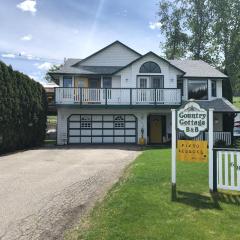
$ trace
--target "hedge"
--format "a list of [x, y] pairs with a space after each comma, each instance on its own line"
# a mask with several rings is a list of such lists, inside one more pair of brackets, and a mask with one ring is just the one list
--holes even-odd
[[7, 65], [0, 61], [0, 153], [4, 153], [21, 149], [25, 149], [39, 146], [43, 143], [46, 131], [47, 100], [44, 88], [38, 83], [31, 79], [27, 76], [17, 71], [13, 71], [12, 67]]

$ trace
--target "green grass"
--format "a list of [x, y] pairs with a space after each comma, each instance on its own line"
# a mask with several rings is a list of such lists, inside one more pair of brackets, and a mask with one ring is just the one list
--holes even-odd
[[172, 203], [171, 198], [170, 169], [171, 169], [170, 160], [170, 149], [154, 150], [147, 150], [135, 160], [135, 161], [125, 172], [123, 177], [112, 189], [107, 195], [103, 202], [98, 204], [87, 218], [82, 222], [78, 228], [70, 232], [66, 235], [66, 239], [109, 240], [165, 240], [211, 239], [229, 239], [234, 240], [240, 239], [240, 195], [227, 193], [220, 193], [212, 198], [208, 190], [208, 168], [207, 163], [197, 163], [177, 162], [177, 200]]
[[44, 142], [45, 145], [55, 145], [56, 144], [56, 140], [50, 139], [45, 139]]
[[240, 97], [233, 97], [233, 104], [238, 108], [240, 108]]
[[56, 124], [57, 122], [57, 116], [54, 116], [51, 115], [47, 116], [47, 122], [51, 124]]

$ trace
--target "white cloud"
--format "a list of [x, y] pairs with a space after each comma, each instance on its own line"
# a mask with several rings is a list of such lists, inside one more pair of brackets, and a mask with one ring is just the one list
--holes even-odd
[[31, 36], [33, 35], [29, 34], [24, 36], [20, 39], [23, 41], [31, 41], [33, 37]]
[[51, 68], [53, 64], [49, 62], [45, 62], [41, 64], [36, 63], [38, 64], [35, 64], [35, 67], [36, 65], [38, 69], [47, 71]]
[[9, 53], [4, 54], [0, 55], [4, 58], [15, 58], [16, 57], [15, 54]]
[[153, 30], [158, 29], [160, 29], [162, 25], [160, 22], [149, 22], [149, 28]]
[[36, 13], [37, 9], [36, 8], [36, 2], [37, 4], [36, 0], [25, 0], [21, 2], [22, 3], [17, 4], [17, 8], [21, 9], [23, 11], [28, 11], [32, 13], [32, 14]]

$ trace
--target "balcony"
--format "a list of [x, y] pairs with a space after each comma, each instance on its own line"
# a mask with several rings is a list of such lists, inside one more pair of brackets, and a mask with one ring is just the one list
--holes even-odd
[[64, 88], [60, 87], [55, 89], [55, 100], [56, 104], [75, 105], [85, 105], [89, 106], [91, 105], [95, 106], [118, 105], [133, 105], [146, 106], [150, 105], [154, 106], [158, 106], [167, 105], [165, 106], [174, 105], [181, 105], [181, 89], [154, 89], [146, 88], [142, 89], [138, 88], [113, 88], [109, 89], [101, 88]]

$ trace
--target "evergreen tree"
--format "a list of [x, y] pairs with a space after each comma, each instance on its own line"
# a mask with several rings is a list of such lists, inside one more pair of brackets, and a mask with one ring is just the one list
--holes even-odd
[[47, 100], [44, 88], [38, 83], [31, 79], [27, 76], [17, 71], [13, 71], [12, 67], [6, 65], [2, 62], [0, 62], [0, 153], [37, 146], [41, 145], [44, 141], [46, 128]]

